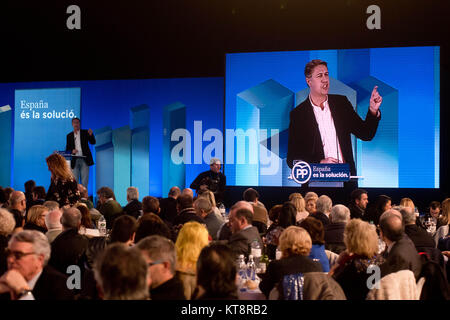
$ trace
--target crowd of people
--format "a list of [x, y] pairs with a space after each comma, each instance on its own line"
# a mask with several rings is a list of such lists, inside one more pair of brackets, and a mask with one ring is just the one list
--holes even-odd
[[[107, 187], [98, 188], [96, 207], [88, 196], [86, 188], [76, 183], [64, 158], [55, 153], [47, 159], [52, 178], [48, 191], [31, 180], [25, 183], [25, 192], [0, 187], [0, 299], [42, 300], [74, 299], [191, 300], [240, 298], [237, 258], [241, 255], [248, 260], [254, 245], [262, 249], [260, 264], [267, 264], [265, 273], [259, 273], [259, 291], [268, 299], [346, 299], [353, 300], [376, 299], [450, 299], [448, 280], [450, 279], [448, 258], [450, 254], [449, 224], [450, 220], [450, 197], [440, 202], [433, 201], [425, 215], [419, 215], [412, 200], [406, 197], [397, 205], [385, 194], [369, 204], [369, 193], [361, 189], [353, 190], [349, 204], [336, 204], [326, 195], [292, 193], [286, 197], [286, 202], [267, 209], [257, 190], [250, 188], [243, 193], [242, 198], [224, 213], [219, 210], [213, 193], [206, 188], [194, 198], [194, 190], [171, 187], [167, 198], [145, 197], [140, 201], [138, 188], [127, 188], [127, 203], [124, 207], [117, 201], [113, 190]], [[380, 276], [373, 287], [369, 285], [376, 268]], [[99, 224], [105, 218], [106, 233], [101, 232]]]

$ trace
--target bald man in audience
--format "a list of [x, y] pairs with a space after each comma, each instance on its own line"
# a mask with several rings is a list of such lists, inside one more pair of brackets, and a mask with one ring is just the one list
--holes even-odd
[[49, 211], [49, 212], [45, 217], [45, 222], [48, 229], [48, 230], [45, 235], [46, 235], [49, 242], [50, 243], [52, 243], [55, 238], [63, 231], [62, 225], [60, 221], [62, 214], [61, 210], [59, 209], [54, 209], [56, 210]]
[[381, 272], [381, 277], [402, 270], [409, 270], [413, 271], [417, 281], [420, 274], [422, 265], [420, 257], [413, 242], [404, 234], [404, 226], [402, 222], [401, 213], [396, 210], [391, 209], [382, 214], [380, 218], [380, 238], [386, 243], [387, 249], [386, 261], [380, 266]]
[[192, 197], [193, 199], [194, 195], [193, 190], [190, 188], [186, 188], [182, 191], [181, 195], [188, 195]]
[[244, 208], [242, 209], [236, 209], [232, 210], [229, 216], [229, 221], [230, 227], [232, 234], [228, 242], [229, 247], [231, 248], [233, 252], [236, 256], [236, 258], [241, 254], [247, 257], [250, 253], [250, 247], [253, 241], [257, 240], [261, 248], [263, 248], [263, 244], [257, 228], [252, 225], [253, 213], [249, 210]]

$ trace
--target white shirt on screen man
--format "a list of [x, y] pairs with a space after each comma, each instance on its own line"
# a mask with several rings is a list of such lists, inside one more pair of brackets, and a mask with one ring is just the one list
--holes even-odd
[[326, 101], [323, 102], [323, 108], [314, 104], [310, 95], [309, 98], [312, 106], [319, 129], [321, 137], [323, 148], [324, 154], [324, 158], [333, 158], [338, 159], [338, 163], [344, 163], [341, 148], [338, 140], [334, 123], [329, 106], [328, 101], [328, 96]]
[[78, 132], [74, 132], [75, 145], [75, 149], [77, 150], [76, 156], [83, 156], [81, 144], [81, 138], [80, 131], [81, 133], [80, 129]]

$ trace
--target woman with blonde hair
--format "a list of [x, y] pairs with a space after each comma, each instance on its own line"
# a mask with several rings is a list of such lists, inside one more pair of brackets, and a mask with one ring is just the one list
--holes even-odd
[[295, 207], [297, 212], [296, 219], [297, 223], [299, 223], [307, 217], [308, 217], [309, 213], [305, 208], [306, 204], [306, 203], [303, 197], [300, 193], [293, 193], [289, 195], [289, 200]]
[[77, 182], [73, 175], [65, 158], [57, 153], [55, 153], [46, 158], [48, 168], [51, 173], [51, 183], [47, 193], [46, 200], [52, 200], [58, 202], [61, 207], [77, 203], [81, 198]]
[[47, 227], [45, 223], [45, 217], [48, 213], [48, 211], [49, 211], [47, 207], [42, 205], [34, 205], [28, 210], [27, 217], [27, 221], [22, 229], [27, 230], [36, 230], [41, 232], [45, 234], [47, 231]]
[[307, 192], [304, 198], [305, 202], [305, 208], [309, 213], [310, 214], [314, 214], [316, 211], [316, 203], [319, 197], [318, 196], [315, 192]]
[[279, 260], [272, 260], [269, 264], [266, 272], [259, 286], [262, 292], [269, 298], [270, 291], [282, 280], [285, 275], [310, 272], [322, 272], [322, 268], [319, 262], [315, 262], [308, 257], [312, 246], [312, 241], [308, 232], [303, 228], [295, 226], [288, 226], [281, 234], [279, 240], [279, 248], [282, 254], [281, 259]]
[[190, 300], [196, 287], [196, 274], [197, 272], [196, 267], [198, 258], [202, 249], [209, 244], [208, 232], [207, 228], [203, 225], [195, 221], [184, 223], [178, 234], [175, 246], [177, 257], [176, 266], [177, 276], [181, 279], [184, 284], [184, 288], [186, 299]]
[[346, 246], [346, 250], [340, 255], [336, 264], [329, 273], [341, 286], [348, 300], [364, 300], [369, 290], [367, 283], [367, 278], [373, 274], [367, 271], [368, 267], [372, 265], [380, 266], [385, 260], [378, 253], [378, 237], [375, 226], [359, 219], [352, 219], [347, 224], [344, 233], [344, 242]]
[[414, 210], [415, 210], [415, 206], [413, 201], [411, 200], [413, 199], [407, 198], [402, 198], [399, 205], [404, 207], [408, 207]]

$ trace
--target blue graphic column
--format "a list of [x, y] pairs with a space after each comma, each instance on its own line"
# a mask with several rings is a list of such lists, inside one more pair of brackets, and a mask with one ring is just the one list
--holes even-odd
[[150, 109], [146, 104], [132, 108], [130, 111], [131, 120], [130, 121], [132, 133], [131, 134], [131, 185], [138, 188], [141, 198], [144, 196], [149, 195], [149, 177], [150, 173], [149, 162], [149, 131]]
[[100, 188], [105, 186], [114, 189], [114, 150], [112, 142], [112, 130], [110, 126], [108, 126], [95, 130], [94, 132], [96, 139], [95, 151], [96, 175], [95, 174], [96, 189], [92, 191], [94, 195], [96, 195], [96, 191]]
[[[283, 148], [280, 149], [280, 136], [289, 126], [289, 113], [292, 109], [294, 105], [294, 96], [293, 92], [272, 79], [270, 79], [256, 86], [239, 93], [236, 102], [236, 145], [235, 149], [236, 155], [236, 185], [281, 185], [282, 179], [281, 173], [283, 158], [287, 156], [280, 153]], [[239, 137], [239, 129], [244, 135], [244, 139]]]
[[10, 105], [5, 105], [7, 106], [0, 107], [0, 126], [1, 130], [0, 141], [0, 168], [2, 168], [0, 171], [0, 186], [10, 186], [11, 180], [11, 158], [12, 136], [11, 132], [12, 128], [12, 111]]
[[[186, 129], [186, 106], [179, 102], [178, 102], [163, 107], [163, 163], [163, 177], [162, 194], [167, 194], [172, 186], [177, 186], [181, 189], [185, 187], [185, 181], [186, 173], [185, 164], [191, 164], [191, 137], [189, 133]], [[173, 134], [174, 141], [171, 140]]]

